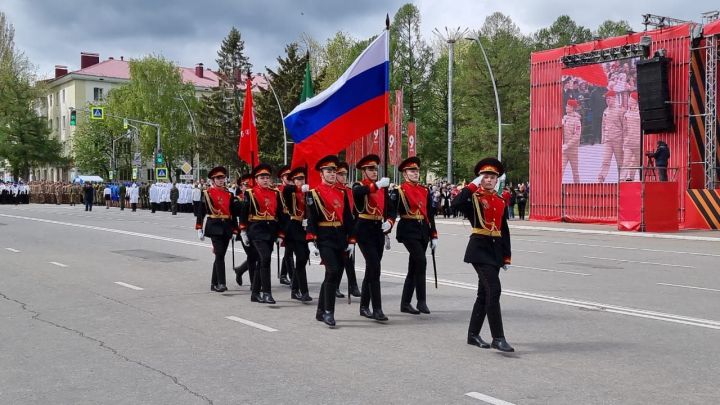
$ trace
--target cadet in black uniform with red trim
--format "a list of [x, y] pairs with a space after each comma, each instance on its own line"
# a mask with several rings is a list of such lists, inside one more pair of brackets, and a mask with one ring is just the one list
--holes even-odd
[[[257, 254], [252, 246], [246, 246], [242, 243], [240, 243], [246, 255], [247, 259], [238, 266], [234, 268], [236, 275], [236, 283], [241, 286], [243, 285], [242, 276], [245, 272], [249, 272], [250, 285], [252, 283], [256, 267], [257, 267]], [[237, 212], [237, 216], [240, 217], [245, 201], [245, 192], [247, 189], [252, 187], [252, 174], [244, 174], [237, 181], [235, 205], [235, 211]]]
[[247, 246], [251, 244], [257, 253], [259, 265], [255, 272], [252, 288], [251, 301], [270, 304], [276, 303], [271, 293], [270, 261], [275, 241], [282, 241], [285, 216], [283, 212], [283, 204], [279, 191], [271, 187], [270, 175], [272, 170], [269, 164], [259, 164], [253, 169], [254, 187], [244, 193], [246, 203], [240, 217], [240, 225], [242, 242]]
[[[294, 267], [293, 253], [292, 250], [285, 248], [281, 266], [280, 277], [280, 284], [287, 285], [291, 285], [291, 278], [293, 277]], [[288, 203], [284, 198], [284, 188], [288, 186], [293, 186], [294, 184], [289, 177], [292, 168], [288, 165], [285, 165], [280, 168], [277, 175], [280, 183], [277, 187], [283, 198], [284, 206], [287, 207]]]
[[[203, 192], [196, 219], [196, 228], [200, 241], [206, 236], [211, 238], [215, 258], [213, 266], [211, 281], [211, 291], [222, 292], [227, 291], [225, 272], [225, 257], [231, 238], [235, 237], [238, 231], [236, 214], [232, 212], [232, 205], [234, 197], [225, 186], [228, 171], [223, 167], [219, 166], [210, 170], [208, 176], [211, 180], [211, 186]], [[206, 216], [205, 226], [203, 232], [203, 222]]]
[[[380, 321], [388, 320], [382, 310], [380, 276], [385, 237], [392, 229], [396, 216], [393, 209], [387, 189], [389, 185], [389, 178], [384, 177], [378, 181], [378, 174], [380, 159], [378, 155], [370, 154], [359, 160], [356, 166], [363, 174], [363, 181], [353, 186], [354, 205], [358, 214], [354, 229], [354, 236], [366, 261], [366, 268], [362, 286], [360, 309], [360, 315]], [[370, 313], [369, 306], [371, 301], [374, 309]]]
[[343, 253], [352, 252], [355, 241], [350, 237], [351, 231], [352, 218], [347, 195], [335, 186], [338, 158], [334, 155], [328, 155], [316, 163], [315, 169], [321, 173], [322, 183], [309, 192], [306, 203], [308, 221], [306, 237], [310, 253], [316, 256], [320, 256], [325, 267], [325, 277], [321, 287], [316, 315], [316, 320], [321, 321], [331, 327], [337, 325], [334, 316], [335, 302], [336, 298], [334, 292], [336, 291], [340, 272], [343, 265]]
[[[477, 296], [469, 324], [467, 343], [484, 348], [492, 347], [505, 352], [514, 352], [513, 347], [505, 340], [500, 304], [501, 286], [499, 276], [500, 268], [507, 269], [511, 262], [511, 248], [509, 228], [507, 222], [506, 201], [498, 195], [495, 189], [499, 176], [505, 172], [501, 162], [494, 158], [485, 158], [478, 162], [474, 170], [478, 177], [468, 184], [452, 202], [453, 208], [462, 210], [466, 218], [470, 220], [473, 229], [466, 250], [464, 261], [473, 265], [479, 279]], [[486, 343], [479, 335], [485, 316], [487, 317], [493, 339], [491, 344]]]
[[[398, 166], [398, 170], [403, 174], [404, 181], [396, 191], [398, 195], [397, 202], [397, 209], [400, 219], [397, 225], [396, 237], [399, 242], [404, 244], [409, 253], [408, 272], [404, 284], [400, 308], [401, 312], [415, 314], [423, 313], [430, 314], [426, 301], [426, 273], [427, 263], [426, 252], [429, 242], [433, 251], [437, 248], [438, 236], [434, 218], [435, 214], [432, 204], [432, 196], [428, 188], [419, 183], [420, 175], [420, 159], [416, 157], [409, 157]], [[412, 296], [417, 291], [417, 310], [411, 304]]]
[[306, 209], [306, 202], [305, 193], [309, 191], [309, 186], [305, 184], [306, 176], [306, 170], [302, 167], [298, 167], [289, 172], [288, 176], [294, 184], [285, 186], [283, 190], [283, 196], [288, 212], [289, 218], [285, 232], [285, 248], [289, 255], [291, 262], [294, 255], [296, 262], [290, 264], [294, 270], [291, 282], [291, 298], [304, 302], [312, 301], [308, 290], [306, 268], [309, 257], [305, 227], [307, 222], [305, 213]]
[[[356, 297], [360, 297], [361, 293], [358, 287], [357, 279], [355, 269], [355, 256], [347, 253], [343, 256], [344, 260], [343, 269], [347, 275], [348, 283], [348, 294]], [[351, 188], [347, 186], [347, 176], [349, 172], [349, 163], [341, 161], [338, 164], [336, 186], [344, 192], [348, 197], [348, 201], [350, 205], [350, 210], [353, 215], [353, 224], [350, 226], [351, 230], [354, 226], [354, 202]], [[336, 291], [336, 298], [345, 298], [339, 288], [342, 278], [342, 269], [338, 278], [338, 288]]]

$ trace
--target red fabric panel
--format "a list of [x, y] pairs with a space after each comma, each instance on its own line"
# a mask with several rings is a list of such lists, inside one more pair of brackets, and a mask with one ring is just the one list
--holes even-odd
[[679, 205], [676, 196], [678, 192], [678, 182], [667, 181], [669, 182], [646, 182], [644, 186], [644, 216], [645, 230], [648, 232], [671, 232], [678, 231], [679, 227], [678, 215]]
[[619, 231], [639, 231], [642, 223], [642, 182], [623, 182], [619, 184], [619, 196], [618, 219], [617, 223]]

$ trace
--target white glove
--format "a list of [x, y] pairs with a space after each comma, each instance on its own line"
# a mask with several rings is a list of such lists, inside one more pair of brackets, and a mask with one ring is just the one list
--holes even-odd
[[389, 232], [391, 230], [392, 226], [392, 224], [388, 221], [384, 221], [382, 225], [382, 231], [385, 233]]
[[354, 253], [354, 244], [348, 244], [345, 250], [348, 254], [349, 258], [353, 259], [352, 258]]
[[391, 248], [390, 237], [387, 235], [385, 235], [385, 250], [390, 250]]
[[281, 244], [284, 242], [284, 239], [280, 237], [279, 236], [276, 240], [276, 243], [280, 245]]
[[204, 238], [204, 233], [202, 229], [198, 229], [197, 231], [198, 239], [202, 241], [204, 241], [205, 237]]
[[250, 242], [246, 231], [241, 231], [241, 235], [240, 233], [242, 244], [247, 247], [250, 246]]
[[506, 271], [508, 271], [510, 269], [510, 265], [508, 264], [506, 264], [501, 267], [501, 268]]
[[438, 245], [438, 240], [437, 238], [433, 238], [431, 241], [431, 247], [432, 251], [436, 251], [436, 249]]
[[301, 191], [304, 193], [309, 191], [310, 189], [309, 185], [305, 184], [304, 183], [301, 187]]
[[390, 183], [390, 179], [387, 177], [383, 177], [378, 181], [374, 184], [379, 188], [384, 188], [388, 187]]
[[308, 246], [310, 253], [312, 256], [319, 257], [320, 253], [317, 247], [316, 246], [315, 242], [308, 242]]
[[481, 176], [477, 176], [472, 182], [472, 184], [474, 184], [479, 187], [481, 182], [482, 178]]

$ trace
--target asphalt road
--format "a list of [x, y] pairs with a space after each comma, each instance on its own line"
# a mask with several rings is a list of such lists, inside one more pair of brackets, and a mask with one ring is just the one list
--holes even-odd
[[[290, 300], [290, 290], [273, 280], [274, 307], [249, 302], [249, 286], [236, 286], [233, 271], [228, 271], [229, 291], [220, 295], [209, 291], [212, 258], [209, 241], [196, 241], [192, 215], [95, 209], [87, 214], [81, 206], [0, 206], [0, 403], [5, 404], [326, 404], [408, 403], [419, 404], [710, 404], [720, 402], [720, 264], [720, 240], [666, 239], [553, 231], [527, 221], [513, 229], [513, 267], [501, 275], [503, 290], [502, 306], [507, 339], [518, 350], [510, 355], [465, 344], [468, 321], [478, 280], [470, 265], [461, 262], [469, 229], [466, 223], [441, 220], [438, 258], [439, 289], [428, 280], [429, 315], [408, 315], [398, 310], [407, 258], [404, 247], [395, 241], [383, 260], [383, 308], [390, 321], [382, 324], [358, 316], [358, 301], [337, 300], [336, 330], [314, 320], [315, 307]], [[324, 272], [315, 259], [309, 268], [310, 294], [316, 298]], [[243, 261], [243, 251], [237, 246], [236, 261]], [[491, 338], [486, 325], [482, 337]], [[362, 271], [361, 255], [356, 266]]]

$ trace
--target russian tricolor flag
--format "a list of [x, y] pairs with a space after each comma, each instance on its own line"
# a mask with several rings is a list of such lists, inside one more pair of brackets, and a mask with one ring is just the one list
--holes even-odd
[[389, 35], [387, 29], [371, 43], [335, 83], [321, 93], [297, 106], [284, 120], [288, 131], [295, 142], [292, 162], [293, 168], [304, 163], [312, 165], [324, 155], [338, 153], [356, 139], [384, 126], [388, 121], [389, 67]]

